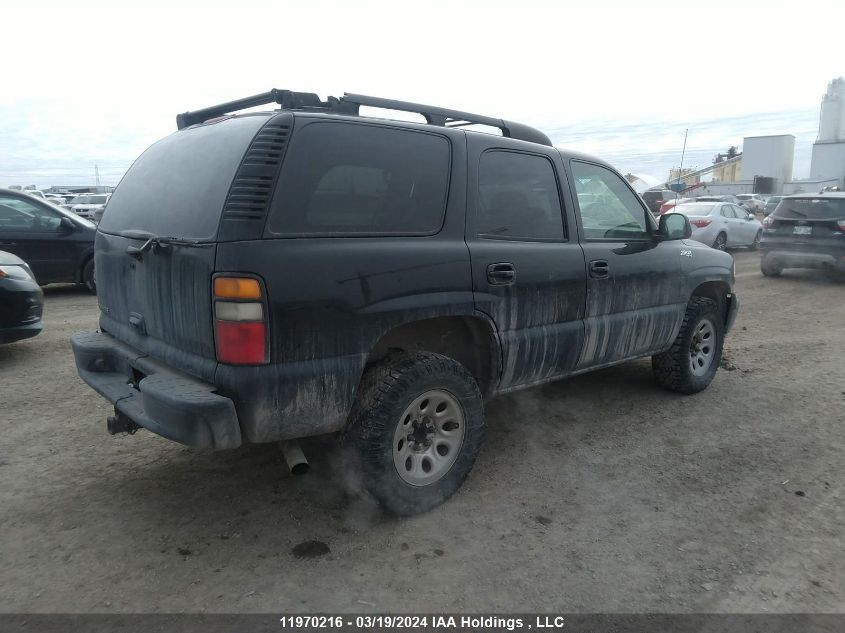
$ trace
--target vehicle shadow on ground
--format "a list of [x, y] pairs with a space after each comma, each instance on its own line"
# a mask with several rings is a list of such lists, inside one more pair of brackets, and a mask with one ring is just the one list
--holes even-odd
[[56, 297], [76, 295], [93, 296], [83, 285], [71, 284], [51, 284], [42, 287], [45, 297]]
[[[133, 441], [145, 455], [129, 469], [110, 469], [108, 479], [90, 479], [76, 489], [74, 503], [81, 503], [96, 515], [108, 515], [129, 532], [156, 531], [160, 517], [184, 517], [177, 522], [187, 537], [199, 529], [200, 533], [225, 534], [236, 524], [273, 525], [275, 529], [288, 527], [304, 539], [315, 525], [332, 524], [341, 532], [357, 532], [378, 525], [388, 526], [402, 520], [385, 516], [363, 490], [352, 451], [342, 447], [336, 436], [322, 436], [301, 442], [310, 463], [310, 472], [301, 476], [290, 475], [277, 444], [250, 445], [219, 453], [192, 450], [152, 436], [105, 438], [101, 441], [122, 442], [119, 451], [133, 452]], [[597, 401], [613, 397], [631, 407], [660, 393], [669, 399], [678, 397], [659, 389], [652, 381], [649, 364], [639, 361], [493, 399], [487, 406], [488, 436], [477, 466], [508, 452], [549, 451], [548, 459], [556, 460], [575, 424], [599, 435], [619, 421], [592, 411]], [[484, 469], [485, 485], [507, 486], [508, 473], [492, 467]], [[571, 417], [559, 414], [562, 400], [570, 403], [576, 414]]]

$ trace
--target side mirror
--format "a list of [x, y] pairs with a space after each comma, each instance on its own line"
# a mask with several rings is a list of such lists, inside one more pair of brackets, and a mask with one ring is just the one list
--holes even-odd
[[74, 222], [70, 219], [66, 217], [62, 217], [60, 221], [59, 227], [58, 227], [60, 231], [65, 232], [72, 232], [76, 230], [76, 226]]
[[691, 237], [692, 233], [691, 225], [687, 216], [680, 213], [667, 213], [660, 216], [659, 223], [659, 235], [665, 240], [672, 240], [687, 239]]

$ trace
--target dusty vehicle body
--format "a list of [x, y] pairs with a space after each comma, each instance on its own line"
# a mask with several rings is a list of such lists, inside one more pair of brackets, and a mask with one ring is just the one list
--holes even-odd
[[[435, 108], [354, 95], [325, 103], [298, 92], [273, 91], [283, 110], [206, 121], [250, 100], [179, 116], [180, 131], [154, 145], [133, 165], [112, 196], [95, 240], [101, 331], [75, 334], [73, 344], [80, 376], [116, 406], [111, 431], [146, 429], [191, 446], [226, 449], [248, 442], [270, 442], [343, 431], [359, 447], [371, 491], [386, 508], [403, 515], [431, 508], [456, 490], [471, 467], [483, 433], [482, 399], [643, 356], [663, 357], [657, 380], [687, 394], [706, 387], [717, 367], [722, 337], [737, 313], [731, 257], [690, 240], [690, 225], [682, 215], [666, 214], [659, 227], [637, 195], [612, 168], [596, 158], [555, 149], [542, 133], [518, 124]], [[695, 382], [678, 383], [676, 351], [693, 303], [711, 310], [712, 341], [708, 363]], [[358, 117], [358, 103], [423, 112], [429, 125]], [[253, 359], [243, 363], [225, 328], [242, 326]], [[607, 199], [619, 196], [612, 213], [633, 213], [636, 221], [605, 230]], [[503, 137], [443, 125], [455, 120], [480, 122], [502, 128]], [[199, 185], [184, 184], [187, 159]], [[225, 319], [242, 312], [252, 316], [239, 326]], [[226, 295], [222, 288], [247, 288], [246, 295]], [[441, 435], [436, 416], [452, 416]], [[162, 205], [157, 215], [148, 213], [152, 197]], [[162, 201], [158, 188], [177, 192]]]

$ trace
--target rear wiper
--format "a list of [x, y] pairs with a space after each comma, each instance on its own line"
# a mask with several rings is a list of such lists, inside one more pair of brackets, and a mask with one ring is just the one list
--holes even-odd
[[126, 231], [121, 233], [122, 236], [137, 239], [147, 239], [141, 246], [127, 246], [126, 253], [137, 260], [141, 260], [144, 254], [149, 251], [156, 253], [166, 250], [170, 246], [204, 247], [213, 246], [213, 243], [206, 242], [202, 242], [198, 240], [171, 236], [158, 236], [142, 231]]

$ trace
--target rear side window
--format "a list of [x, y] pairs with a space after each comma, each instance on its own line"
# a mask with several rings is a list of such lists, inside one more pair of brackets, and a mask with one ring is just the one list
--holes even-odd
[[561, 240], [564, 236], [560, 200], [555, 173], [551, 162], [546, 157], [496, 150], [482, 153], [479, 166], [479, 192], [477, 232], [480, 236], [490, 238], [508, 238], [518, 240]]
[[802, 198], [792, 199], [786, 198], [781, 200], [772, 215], [776, 218], [795, 220], [832, 220], [845, 219], [845, 198], [829, 198], [825, 199], [815, 198]]
[[307, 124], [294, 134], [284, 164], [272, 206], [267, 230], [273, 234], [318, 235], [431, 234], [441, 229], [446, 203], [450, 166], [450, 143], [442, 136], [406, 130], [366, 125], [329, 122]]

